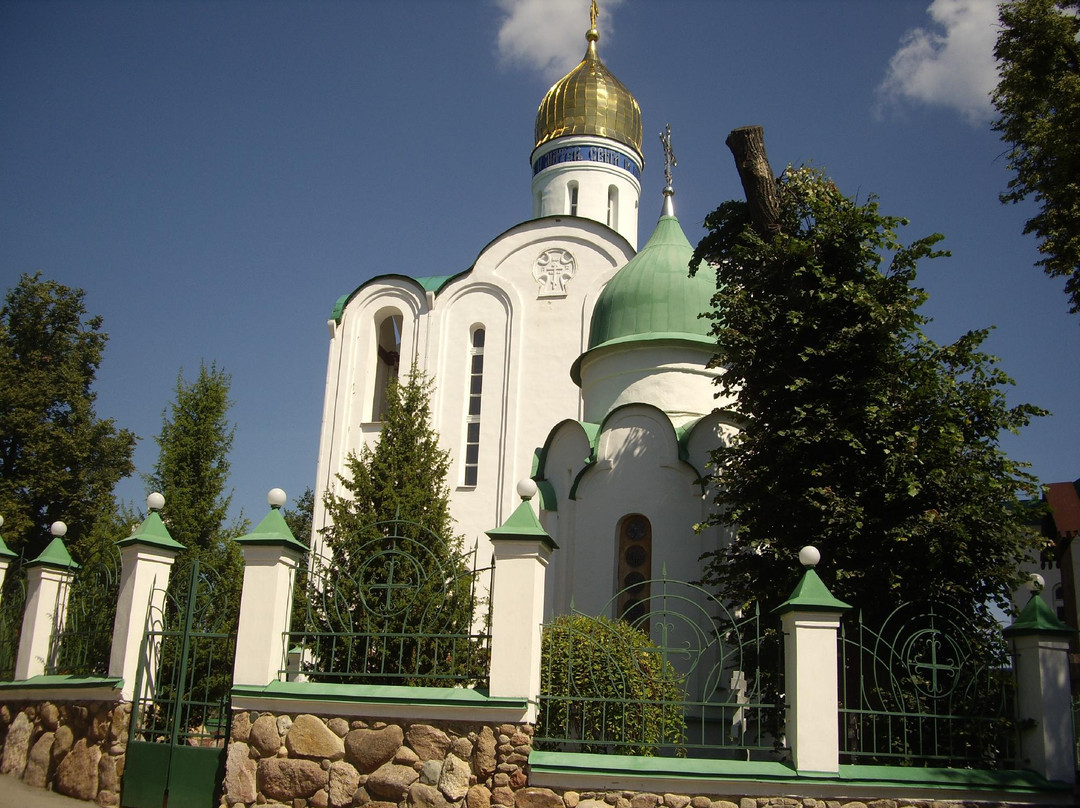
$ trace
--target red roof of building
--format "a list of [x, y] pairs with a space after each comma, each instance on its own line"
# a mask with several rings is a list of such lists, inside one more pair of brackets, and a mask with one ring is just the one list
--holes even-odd
[[1054, 538], [1067, 538], [1080, 535], [1080, 479], [1074, 482], [1052, 483], [1047, 485], [1046, 500], [1052, 510], [1051, 519], [1057, 534]]

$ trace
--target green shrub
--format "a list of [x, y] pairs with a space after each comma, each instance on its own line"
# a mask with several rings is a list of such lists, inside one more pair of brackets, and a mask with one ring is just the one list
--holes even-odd
[[683, 710], [685, 692], [682, 678], [662, 656], [646, 634], [624, 621], [564, 614], [544, 627], [542, 641], [542, 667], [540, 708], [537, 727], [538, 747], [575, 751], [654, 756], [661, 747], [676, 747], [684, 741], [686, 728]]

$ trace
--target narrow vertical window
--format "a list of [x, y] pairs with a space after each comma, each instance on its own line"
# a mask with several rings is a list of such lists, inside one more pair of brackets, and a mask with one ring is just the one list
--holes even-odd
[[400, 366], [402, 316], [396, 312], [391, 312], [376, 323], [377, 352], [372, 414], [372, 421], [378, 422], [384, 419], [386, 407], [386, 395], [389, 385], [397, 380]]
[[651, 563], [651, 524], [648, 518], [638, 513], [623, 518], [619, 526], [618, 556], [617, 561], [618, 585], [617, 616], [635, 625], [647, 616], [650, 593]]
[[476, 328], [472, 335], [472, 343], [469, 355], [469, 379], [466, 421], [465, 457], [463, 483], [467, 486], [476, 486], [478, 478], [480, 435], [480, 424], [485, 334], [484, 328]]
[[607, 225], [613, 229], [617, 229], [618, 225], [618, 190], [616, 186], [612, 185], [608, 188], [607, 205]]
[[569, 206], [569, 215], [577, 215], [578, 209], [578, 183], [573, 181], [568, 184]]

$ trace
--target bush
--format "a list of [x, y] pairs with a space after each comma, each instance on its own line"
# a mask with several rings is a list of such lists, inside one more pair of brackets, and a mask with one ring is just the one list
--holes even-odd
[[624, 621], [564, 614], [543, 627], [541, 694], [537, 731], [540, 748], [568, 749], [573, 751], [643, 755], [655, 755], [661, 746], [677, 746], [684, 741], [686, 727], [683, 712], [685, 693], [682, 677], [662, 657], [648, 635]]

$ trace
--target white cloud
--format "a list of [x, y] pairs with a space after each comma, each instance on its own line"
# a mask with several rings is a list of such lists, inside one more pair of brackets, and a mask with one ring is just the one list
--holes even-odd
[[[497, 44], [499, 56], [504, 62], [540, 72], [544, 77], [553, 81], [565, 74], [580, 60], [585, 51], [586, 43], [584, 35], [589, 26], [589, 0], [495, 0], [505, 16], [498, 33]], [[602, 41], [611, 29], [610, 14], [622, 0], [603, 0], [598, 23]]]
[[997, 0], [933, 0], [927, 11], [933, 23], [929, 28], [913, 28], [902, 36], [900, 49], [892, 56], [886, 77], [878, 88], [879, 109], [895, 104], [910, 102], [954, 108], [972, 123], [984, 122], [993, 115], [989, 95], [996, 85], [998, 76], [993, 50], [998, 30]]

